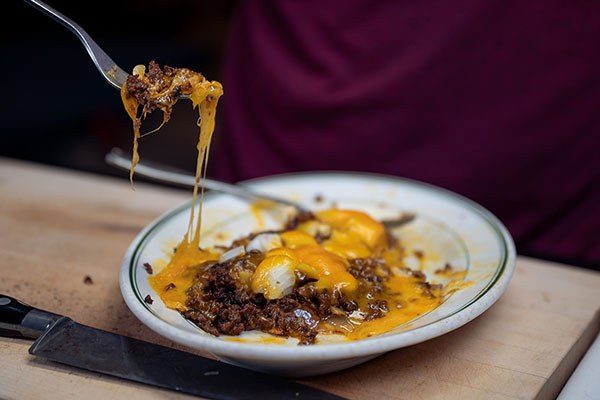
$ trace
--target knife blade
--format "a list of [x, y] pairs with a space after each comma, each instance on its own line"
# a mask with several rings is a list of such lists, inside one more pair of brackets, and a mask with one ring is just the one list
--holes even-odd
[[7, 296], [0, 295], [0, 335], [4, 336], [37, 338], [29, 350], [30, 354], [56, 362], [116, 377], [190, 394], [218, 400], [273, 399], [285, 400], [294, 399], [339, 400], [341, 397], [289, 380], [245, 369], [170, 348], [94, 328], [80, 324], [68, 318], [33, 308]]

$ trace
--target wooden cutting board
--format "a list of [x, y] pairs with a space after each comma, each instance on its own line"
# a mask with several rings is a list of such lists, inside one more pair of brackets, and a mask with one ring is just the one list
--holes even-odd
[[[433, 340], [389, 353], [368, 363], [342, 372], [303, 380], [309, 384], [354, 399], [468, 399], [518, 399], [551, 398], [557, 394], [600, 328], [600, 274], [572, 267], [519, 257], [514, 277], [505, 295], [485, 314], [460, 329]], [[0, 158], [0, 292], [19, 298], [35, 306], [69, 316], [84, 324], [177, 348], [181, 347], [151, 332], [130, 313], [121, 298], [118, 283], [118, 269], [125, 250], [137, 232], [163, 211], [188, 199], [190, 193], [137, 183], [134, 192], [126, 181]], [[166, 399], [191, 398], [179, 394], [42, 361], [28, 355], [29, 341], [0, 338], [0, 399]], [[93, 283], [84, 283], [87, 275]]]

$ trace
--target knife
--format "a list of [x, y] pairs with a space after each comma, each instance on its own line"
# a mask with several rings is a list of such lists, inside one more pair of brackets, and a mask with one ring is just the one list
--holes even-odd
[[104, 374], [211, 399], [228, 400], [261, 399], [267, 400], [304, 399], [331, 400], [343, 398], [293, 381], [237, 367], [166, 347], [112, 333], [80, 324], [67, 317], [34, 308], [8, 296], [0, 294], [0, 336], [36, 339], [29, 350], [30, 354], [56, 362]]

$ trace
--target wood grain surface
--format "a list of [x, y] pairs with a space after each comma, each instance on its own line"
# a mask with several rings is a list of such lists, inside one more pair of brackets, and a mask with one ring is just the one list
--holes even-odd
[[[519, 399], [552, 398], [557, 394], [600, 328], [600, 273], [519, 257], [515, 274], [508, 290], [497, 304], [476, 320], [457, 330], [434, 340], [389, 353], [363, 365], [342, 372], [303, 380], [308, 384], [354, 399]], [[150, 331], [129, 312], [121, 297], [118, 284], [118, 269], [125, 250], [137, 232], [159, 214], [189, 198], [190, 193], [137, 183], [133, 192], [127, 181], [0, 158], [0, 293], [11, 295], [38, 307], [69, 316], [83, 324], [173, 347], [182, 348]], [[30, 341], [0, 338], [0, 399], [168, 399], [191, 398], [179, 394], [38, 360], [27, 353]], [[91, 278], [92, 284], [84, 283], [86, 275]]]

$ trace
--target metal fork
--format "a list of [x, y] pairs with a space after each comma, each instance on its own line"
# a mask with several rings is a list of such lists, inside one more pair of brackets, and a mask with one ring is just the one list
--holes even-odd
[[[105, 78], [107, 82], [119, 90], [129, 75], [118, 66], [77, 23], [43, 2], [39, 0], [25, 0], [26, 3], [40, 10], [65, 26], [70, 30], [80, 39], [97, 68]], [[206, 188], [248, 199], [264, 199], [290, 206], [302, 211], [307, 211], [306, 208], [295, 202], [262, 193], [257, 193], [247, 188], [208, 179], [204, 179], [201, 184]], [[158, 181], [189, 186], [193, 186], [195, 178], [162, 166], [157, 168], [147, 163], [138, 163], [137, 173]], [[106, 161], [111, 165], [128, 170], [132, 162], [117, 148], [106, 156]]]
[[[252, 200], [266, 200], [295, 208], [301, 212], [306, 212], [311, 211], [300, 203], [262, 192], [247, 187], [240, 184], [231, 184], [207, 178], [208, 179], [202, 179], [200, 183], [204, 188], [221, 192], [240, 198]], [[163, 183], [174, 184], [179, 186], [194, 187], [195, 177], [181, 171], [166, 166], [151, 162], [145, 161], [140, 161], [136, 168], [136, 174]], [[121, 149], [113, 148], [105, 157], [105, 161], [110, 165], [127, 171], [131, 166], [130, 156], [125, 154]], [[415, 218], [414, 214], [407, 212], [402, 212], [394, 219], [380, 221], [389, 229], [397, 228], [410, 222]]]
[[[122, 87], [129, 75], [115, 63], [79, 25], [72, 20], [40, 0], [23, 0], [28, 4], [45, 13], [69, 29], [80, 39], [97, 68], [109, 84], [118, 89]], [[298, 210], [306, 212], [308, 209], [296, 202], [263, 193], [257, 192], [249, 188], [208, 179], [204, 179], [201, 183], [205, 188], [226, 193], [238, 197], [249, 199], [263, 199], [294, 207]], [[137, 167], [138, 174], [161, 182], [177, 184], [187, 186], [193, 186], [195, 178], [186, 174], [161, 166], [154, 166], [140, 162]], [[111, 165], [124, 169], [130, 169], [131, 161], [117, 148], [106, 156], [106, 161]], [[381, 221], [389, 228], [397, 227], [412, 221], [414, 215], [404, 212], [398, 219], [387, 221]]]
[[[232, 184], [202, 177], [200, 183], [205, 189], [208, 189], [229, 194], [233, 196], [249, 200], [265, 200], [293, 207], [303, 212], [307, 212], [309, 210], [299, 203], [276, 196], [256, 191], [238, 184]], [[170, 167], [147, 161], [140, 161], [136, 167], [136, 174], [159, 182], [187, 187], [193, 187], [195, 182], [195, 177], [184, 172]], [[131, 161], [130, 156], [125, 154], [120, 148], [113, 148], [105, 157], [105, 161], [110, 165], [121, 169], [127, 171], [131, 168]]]
[[97, 68], [109, 84], [118, 89], [120, 89], [125, 82], [129, 74], [128, 74], [115, 63], [79, 25], [50, 6], [39, 0], [25, 0], [26, 3], [43, 12], [62, 24], [75, 34], [82, 42], [92, 60]]

